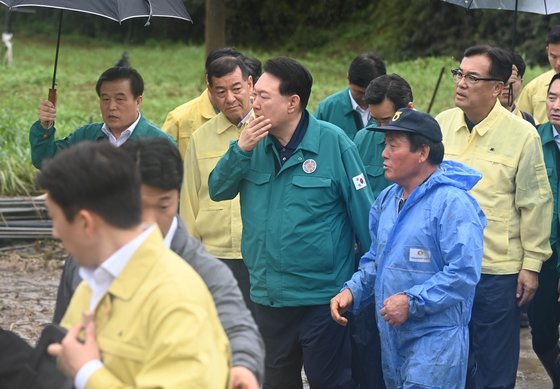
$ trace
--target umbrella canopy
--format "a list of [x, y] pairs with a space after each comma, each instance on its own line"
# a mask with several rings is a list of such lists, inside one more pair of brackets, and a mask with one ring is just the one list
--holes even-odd
[[560, 0], [442, 0], [442, 1], [469, 9], [486, 9], [507, 10], [515, 12], [512, 25], [512, 37], [511, 50], [514, 51], [516, 39], [517, 12], [519, 11], [539, 14], [544, 15], [548, 15], [556, 13], [560, 13]]
[[443, 0], [445, 2], [461, 6], [468, 9], [494, 9], [526, 12], [547, 15], [560, 12], [560, 1], [556, 0]]
[[0, 0], [0, 2], [11, 8], [28, 7], [44, 7], [65, 10], [89, 13], [111, 19], [119, 23], [127, 19], [145, 17], [169, 17], [192, 21], [182, 1], [180, 0]]
[[8, 6], [10, 10], [25, 7], [40, 7], [60, 9], [60, 15], [56, 50], [52, 86], [50, 90], [48, 99], [56, 105], [56, 74], [60, 42], [62, 19], [62, 11], [65, 10], [87, 13], [107, 18], [120, 23], [126, 19], [147, 17], [146, 26], [150, 24], [151, 17], [170, 17], [193, 22], [185, 7], [182, 0], [0, 0], [0, 4]]

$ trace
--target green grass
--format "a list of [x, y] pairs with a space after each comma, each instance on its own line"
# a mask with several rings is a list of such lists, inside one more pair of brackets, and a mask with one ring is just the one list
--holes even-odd
[[[146, 84], [142, 109], [143, 114], [158, 126], [162, 124], [168, 111], [199, 94], [204, 88], [203, 70], [204, 50], [203, 46], [188, 46], [176, 44], [135, 46], [129, 47], [107, 44], [79, 43], [62, 39], [57, 77], [58, 91], [57, 137], [65, 136], [84, 123], [101, 120], [94, 85], [99, 74], [118, 60], [123, 51], [128, 51], [132, 64], [143, 76]], [[10, 67], [0, 67], [0, 183], [0, 195], [18, 195], [36, 192], [33, 182], [37, 170], [31, 165], [28, 139], [29, 126], [37, 119], [37, 108], [40, 101], [46, 97], [51, 84], [54, 57], [54, 42], [20, 39], [14, 41], [14, 64]], [[449, 71], [458, 62], [452, 58], [423, 58], [418, 60], [387, 64], [388, 73], [398, 73], [412, 85], [416, 109], [426, 111], [441, 68], [445, 70], [438, 94], [431, 111], [434, 115], [445, 109], [453, 107], [453, 84]], [[296, 56], [311, 72], [314, 78], [314, 85], [308, 108], [313, 111], [322, 99], [346, 86], [346, 74], [348, 65], [355, 53], [332, 54], [328, 56], [310, 52], [302, 56]], [[256, 56], [263, 61], [273, 56], [290, 53], [257, 52], [240, 48], [248, 55]], [[541, 68], [529, 68], [525, 77], [526, 82], [545, 70]]]

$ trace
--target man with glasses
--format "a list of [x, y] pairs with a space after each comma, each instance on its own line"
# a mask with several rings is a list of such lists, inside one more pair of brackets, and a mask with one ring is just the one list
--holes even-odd
[[380, 132], [375, 131], [375, 126], [379, 127], [387, 125], [397, 110], [403, 108], [413, 108], [413, 97], [411, 87], [405, 79], [396, 74], [383, 75], [371, 81], [365, 92], [365, 101], [367, 102], [372, 120], [375, 123], [365, 128], [370, 131], [361, 131], [357, 133], [354, 140], [365, 167], [374, 197], [377, 198], [380, 192], [392, 183], [384, 177], [383, 159], [381, 154], [385, 146], [384, 134]]
[[477, 388], [514, 388], [519, 355], [519, 307], [529, 302], [533, 297], [538, 285], [538, 274], [542, 264], [551, 254], [549, 241], [552, 206], [552, 197], [538, 134], [528, 122], [512, 114], [499, 103], [498, 98], [510, 76], [512, 67], [511, 57], [504, 50], [487, 46], [476, 46], [466, 49], [459, 68], [452, 71], [455, 81], [455, 108], [442, 112], [436, 118], [442, 127], [445, 158], [465, 163], [482, 173], [482, 179], [471, 191], [489, 220], [484, 235], [484, 248], [481, 279], [477, 285], [470, 327], [472, 363], [468, 385], [475, 384]]
[[560, 72], [560, 26], [554, 26], [549, 33], [546, 40], [546, 52], [551, 69], [529, 82], [522, 91], [519, 98], [518, 104], [521, 110], [528, 112], [532, 115], [537, 123], [543, 123], [547, 121], [546, 102], [547, 94], [547, 90], [551, 79], [555, 74]]

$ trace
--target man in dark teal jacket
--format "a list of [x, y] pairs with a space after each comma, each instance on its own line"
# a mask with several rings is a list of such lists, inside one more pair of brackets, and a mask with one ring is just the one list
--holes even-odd
[[285, 56], [267, 61], [263, 74], [255, 86], [256, 95], [253, 106], [257, 118], [248, 124], [237, 141], [232, 143], [209, 176], [209, 194], [214, 201], [231, 199], [239, 194], [243, 224], [242, 253], [250, 274], [251, 298], [255, 303], [255, 317], [265, 343], [265, 389], [301, 387], [301, 368], [303, 363], [311, 388], [352, 388], [350, 346], [347, 331], [330, 325], [329, 300], [342, 286], [345, 277], [354, 273], [354, 245], [356, 237], [363, 248], [370, 246], [367, 215], [373, 199], [356, 147], [338, 127], [316, 119], [305, 109], [311, 91], [312, 77], [301, 64]]
[[343, 129], [350, 139], [354, 139], [357, 132], [368, 124], [369, 116], [368, 105], [364, 98], [365, 91], [370, 82], [374, 79], [386, 73], [386, 68], [382, 59], [374, 53], [362, 53], [355, 58], [351, 63], [348, 72], [348, 88], [338, 92], [326, 98], [320, 102], [315, 114], [317, 119], [329, 122]]
[[541, 138], [544, 159], [553, 196], [554, 209], [552, 219], [550, 242], [553, 253], [551, 257], [543, 263], [539, 276], [539, 286], [534, 297], [528, 308], [528, 313], [532, 336], [532, 347], [552, 380], [554, 389], [560, 387], [560, 351], [558, 345], [559, 336], [558, 327], [560, 323], [559, 282], [558, 270], [559, 218], [559, 206], [560, 138], [559, 132], [560, 126], [560, 74], [556, 74], [552, 78], [548, 88], [546, 103], [547, 116], [549, 121], [539, 126], [538, 131]]
[[40, 103], [38, 115], [39, 119], [31, 126], [29, 137], [31, 148], [32, 163], [35, 167], [40, 168], [43, 160], [53, 157], [57, 152], [79, 142], [86, 140], [94, 141], [108, 139], [114, 146], [121, 146], [126, 140], [144, 137], [165, 137], [175, 144], [173, 139], [149, 122], [141, 115], [140, 110], [143, 96], [144, 84], [142, 77], [136, 70], [128, 67], [112, 67], [102, 73], [96, 84], [96, 91], [99, 97], [101, 114], [104, 122], [90, 124], [80, 127], [73, 133], [63, 139], [58, 140], [54, 138], [56, 130], [54, 124], [56, 117], [56, 107], [51, 101], [44, 101]]

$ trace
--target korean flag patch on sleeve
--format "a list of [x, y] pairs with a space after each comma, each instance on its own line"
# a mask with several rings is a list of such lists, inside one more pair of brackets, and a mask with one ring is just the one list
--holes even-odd
[[353, 182], [356, 190], [359, 190], [367, 186], [367, 184], [363, 173], [360, 173], [360, 174], [354, 177], [353, 178]]

